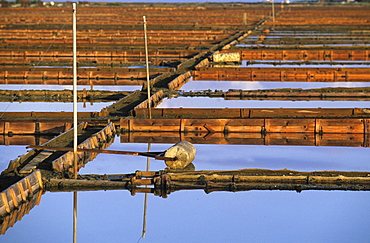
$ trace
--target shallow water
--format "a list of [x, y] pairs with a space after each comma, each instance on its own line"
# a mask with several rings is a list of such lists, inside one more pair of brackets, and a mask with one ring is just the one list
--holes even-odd
[[[149, 194], [148, 204], [146, 237], [139, 242], [262, 242], [289, 242], [293, 239], [302, 242], [359, 242], [370, 235], [367, 226], [367, 219], [370, 215], [367, 202], [370, 198], [369, 192], [315, 191], [304, 191], [300, 193], [292, 191], [272, 191], [216, 192], [208, 194], [201, 190], [195, 191], [181, 191], [172, 193], [165, 199]], [[194, 162], [197, 170], [259, 168], [281, 169], [285, 168], [304, 171], [321, 170], [360, 170], [369, 171], [368, 158], [368, 148], [309, 147], [299, 146], [209, 145], [195, 144], [197, 151], [197, 156]], [[125, 189], [115, 191], [78, 192], [78, 242], [137, 242], [142, 234], [143, 210], [144, 193], [132, 196]], [[42, 197], [40, 205], [36, 207], [4, 235], [0, 236], [1, 242], [27, 242], [31, 238], [37, 242], [72, 242], [72, 207], [73, 197], [71, 192], [52, 193], [48, 192]], [[101, 154], [80, 171], [81, 174], [127, 173], [146, 169], [146, 157]], [[109, 149], [134, 150], [146, 151], [148, 144], [130, 144], [120, 143], [118, 137]], [[163, 162], [151, 160], [151, 171], [165, 168]], [[171, 144], [151, 144], [152, 151], [161, 151]]]
[[[366, 192], [327, 192], [313, 191], [300, 193], [281, 191], [255, 191], [231, 193], [221, 192], [206, 194], [201, 191], [185, 191], [171, 194], [166, 200], [149, 194], [146, 238], [139, 242], [281, 242], [289, 242], [293, 239], [300, 242], [360, 242], [370, 236], [366, 226], [370, 214], [367, 208], [370, 194]], [[77, 242], [138, 242], [142, 232], [143, 195], [131, 196], [127, 191], [104, 191], [100, 192], [78, 192], [78, 223]], [[5, 242], [27, 242], [31, 238], [37, 242], [72, 242], [72, 193], [47, 193], [42, 198], [41, 205], [34, 208], [30, 215], [26, 215], [14, 228], [10, 228], [5, 236], [0, 236], [1, 240]]]

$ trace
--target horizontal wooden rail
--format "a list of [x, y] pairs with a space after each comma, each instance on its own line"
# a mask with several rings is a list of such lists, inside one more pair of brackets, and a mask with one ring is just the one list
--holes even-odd
[[229, 89], [228, 91], [216, 90], [215, 91], [209, 90], [171, 92], [171, 96], [176, 97], [200, 97], [223, 98], [227, 100], [296, 100], [346, 100], [350, 101], [351, 100], [355, 101], [370, 100], [370, 88], [365, 87], [361, 88], [345, 88], [339, 87], [337, 88], [304, 89], [275, 89], [247, 90]]
[[231, 49], [227, 50], [223, 50], [222, 53], [235, 52], [239, 52], [242, 60], [267, 60], [290, 61], [294, 60], [303, 61], [370, 61], [370, 51], [366, 49], [364, 50], [349, 49], [345, 50], [328, 49], [324, 50], [304, 49], [297, 50], [281, 49], [283, 50], [269, 49], [244, 49], [240, 50], [236, 49]]
[[[0, 101], [3, 102], [25, 102], [29, 101], [42, 102], [61, 102], [72, 101], [73, 97], [73, 90], [68, 90], [63, 90], [0, 90]], [[85, 102], [104, 102], [117, 100], [133, 93], [130, 91], [103, 91], [87, 89], [84, 89], [77, 92], [78, 101]]]
[[120, 124], [120, 128], [122, 132], [178, 132], [187, 133], [189, 132], [202, 133], [206, 132], [211, 133], [272, 133], [307, 133], [322, 134], [327, 133], [350, 134], [354, 133], [363, 134], [367, 134], [369, 130], [370, 119], [352, 118], [333, 118], [329, 119], [297, 118], [260, 118], [238, 119], [214, 119], [195, 118], [191, 119], [121, 119]]
[[250, 67], [242, 68], [230, 68], [222, 67], [218, 68], [204, 67], [192, 72], [195, 80], [235, 81], [268, 81], [291, 82], [370, 82], [370, 68], [248, 68]]
[[[16, 68], [12, 67], [4, 68], [0, 68], [0, 84], [46, 84], [50, 85], [54, 84], [61, 85], [71, 85], [73, 80], [72, 68]], [[146, 75], [145, 68], [122, 68], [118, 69], [112, 68], [113, 69], [97, 68], [80, 68], [78, 71], [78, 84], [85, 85], [142, 85], [145, 81]], [[161, 68], [157, 69], [153, 68], [149, 77], [153, 78], [171, 70], [171, 68]]]
[[[35, 112], [31, 111], [29, 112], [6, 112], [0, 113], [1, 118], [4, 122], [9, 122], [9, 120], [8, 121], [4, 121], [4, 120], [8, 119], [14, 119], [14, 122], [20, 122], [21, 120], [25, 121], [28, 119], [44, 119], [48, 120], [49, 118], [49, 122], [53, 122], [58, 118], [60, 123], [60, 119], [72, 119], [73, 117], [73, 112]], [[92, 118], [100, 116], [99, 112], [80, 112], [79, 111], [78, 116], [79, 119]]]
[[[34, 62], [38, 61], [43, 62], [71, 62], [72, 58], [72, 52], [68, 50], [53, 50], [45, 51], [41, 50], [37, 51], [33, 50], [26, 50], [18, 49], [14, 50], [0, 49], [0, 59], [4, 63], [12, 63], [16, 64]], [[115, 62], [119, 63], [140, 62], [145, 62], [145, 52], [140, 50], [133, 50], [121, 51], [106, 49], [108, 50], [94, 50], [85, 49], [77, 52], [77, 59], [81, 62], [90, 62], [94, 61], [99, 62]], [[152, 63], [160, 64], [160, 62], [165, 62], [171, 60], [179, 60], [191, 57], [199, 53], [199, 51], [193, 50], [150, 50], [148, 54], [149, 58]]]
[[[308, 109], [301, 108], [214, 108], [216, 109], [208, 108], [156, 108], [151, 110], [154, 118], [217, 118], [221, 119], [226, 118], [370, 118], [370, 110], [366, 108], [306, 108]], [[135, 117], [140, 118], [145, 118], [146, 114], [146, 109], [136, 109]]]

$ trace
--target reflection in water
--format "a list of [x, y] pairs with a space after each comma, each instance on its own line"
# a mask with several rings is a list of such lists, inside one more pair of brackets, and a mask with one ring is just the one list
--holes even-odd
[[182, 90], [187, 91], [208, 90], [206, 89], [217, 90], [242, 89], [243, 90], [269, 89], [280, 89], [289, 88], [296, 89], [294, 88], [311, 89], [317, 88], [340, 87], [370, 87], [370, 82], [337, 82], [333, 83], [327, 82], [273, 82], [265, 81], [261, 82], [257, 81], [218, 81], [216, 82], [211, 80], [207, 81], [194, 81], [191, 77], [190, 81], [180, 88]]
[[283, 108], [281, 107], [288, 108], [319, 108], [317, 107], [326, 108], [354, 108], [352, 107], [361, 108], [366, 108], [370, 107], [370, 101], [336, 101], [326, 100], [304, 101], [296, 101], [274, 100], [226, 100], [222, 98], [213, 98], [211, 99], [207, 97], [177, 97], [179, 98], [166, 99], [156, 108], [176, 108], [180, 107], [187, 108], [200, 108], [204, 107], [213, 108]]
[[77, 191], [74, 191], [73, 194], [73, 242], [76, 243], [77, 241], [77, 204], [78, 200], [77, 196]]
[[[143, 222], [142, 238], [145, 238], [146, 234], [146, 229], [147, 213], [148, 195], [148, 193], [145, 193], [144, 204]], [[150, 169], [150, 157], [147, 157], [147, 160], [146, 171], [149, 171]], [[152, 144], [148, 143], [148, 147], [147, 152], [149, 153], [151, 150], [151, 145]], [[148, 186], [146, 185], [145, 187], [147, 188]]]
[[44, 194], [44, 190], [40, 190], [35, 193], [36, 194], [29, 195], [26, 202], [20, 204], [19, 207], [14, 208], [10, 213], [2, 217], [0, 217], [0, 234], [2, 235], [6, 233], [6, 232], [9, 228], [14, 226], [17, 221], [21, 221], [22, 219], [25, 215], [30, 213], [31, 209], [32, 209], [37, 205], [39, 205], [41, 200], [41, 196]]

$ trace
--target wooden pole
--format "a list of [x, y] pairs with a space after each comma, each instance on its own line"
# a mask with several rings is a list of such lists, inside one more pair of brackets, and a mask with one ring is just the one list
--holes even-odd
[[244, 13], [243, 16], [243, 25], [247, 25], [247, 13]]
[[[115, 154], [128, 155], [144, 156], [148, 157], [152, 157], [158, 160], [172, 161], [176, 161], [178, 159], [175, 157], [170, 157], [160, 156], [161, 153], [164, 153], [162, 152], [141, 152], [127, 151], [107, 150], [93, 149], [89, 149], [77, 148], [77, 152], [99, 153]], [[54, 147], [34, 145], [29, 145], [31, 146], [27, 146], [27, 148], [39, 149], [53, 151], [74, 151], [74, 148], [68, 147]]]
[[148, 118], [150, 119], [152, 118], [151, 113], [151, 95], [149, 70], [149, 65], [148, 52], [147, 35], [147, 29], [146, 24], [147, 24], [146, 20], [146, 16], [143, 16], [144, 28], [144, 36], [145, 50], [146, 68], [147, 89], [148, 101]]
[[76, 58], [77, 54], [76, 35], [76, 3], [73, 3], [73, 15], [72, 13], [73, 19], [73, 121], [74, 141], [73, 145], [74, 151], [73, 149], [74, 155], [74, 176], [75, 180], [77, 178], [78, 168], [77, 145], [78, 141], [77, 140], [78, 133], [77, 132], [77, 102], [77, 63]]
[[[77, 144], [78, 135], [77, 130], [78, 132], [77, 126], [78, 128], [77, 119], [77, 62], [76, 58], [77, 56], [76, 33], [76, 3], [72, 3], [73, 9], [72, 13], [73, 23], [73, 121], [74, 143], [73, 141], [74, 165], [73, 169], [74, 171], [74, 179], [77, 179], [78, 167]], [[77, 241], [77, 191], [74, 191], [73, 196], [73, 242], [76, 243]]]
[[274, 4], [274, 0], [272, 0], [272, 15], [273, 27], [275, 27], [275, 11]]

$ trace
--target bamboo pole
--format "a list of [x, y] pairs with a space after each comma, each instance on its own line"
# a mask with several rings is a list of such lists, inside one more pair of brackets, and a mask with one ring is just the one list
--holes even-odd
[[147, 87], [148, 105], [148, 118], [150, 119], [152, 118], [151, 113], [151, 92], [150, 85], [149, 68], [148, 52], [147, 35], [147, 27], [146, 16], [143, 16], [144, 34], [145, 51], [146, 67], [146, 73]]
[[272, 15], [273, 27], [275, 27], [275, 13], [274, 0], [272, 0]]
[[[77, 176], [78, 170], [78, 158], [77, 153], [78, 139], [78, 135], [77, 112], [77, 60], [77, 56], [76, 33], [76, 3], [72, 3], [73, 9], [73, 63], [73, 120], [74, 142], [73, 140], [74, 166], [74, 178], [77, 179], [78, 175]], [[76, 243], [77, 241], [77, 191], [74, 191], [73, 196], [73, 242]]]
[[[156, 160], [175, 161], [177, 160], [177, 158], [161, 156], [159, 155], [164, 152], [143, 152], [127, 151], [109, 150], [91, 149], [77, 148], [77, 152], [99, 153], [115, 154], [141, 156], [152, 157], [156, 159]], [[74, 151], [74, 148], [68, 147], [54, 147], [34, 145], [31, 145], [26, 147], [36, 149], [54, 151]]]
[[73, 10], [72, 14], [73, 22], [73, 120], [74, 140], [73, 144], [74, 162], [74, 176], [75, 180], [77, 177], [78, 169], [78, 165], [77, 147], [78, 143], [77, 138], [78, 140], [77, 125], [78, 127], [77, 120], [77, 63], [76, 59], [77, 55], [76, 34], [76, 3], [73, 3]]

